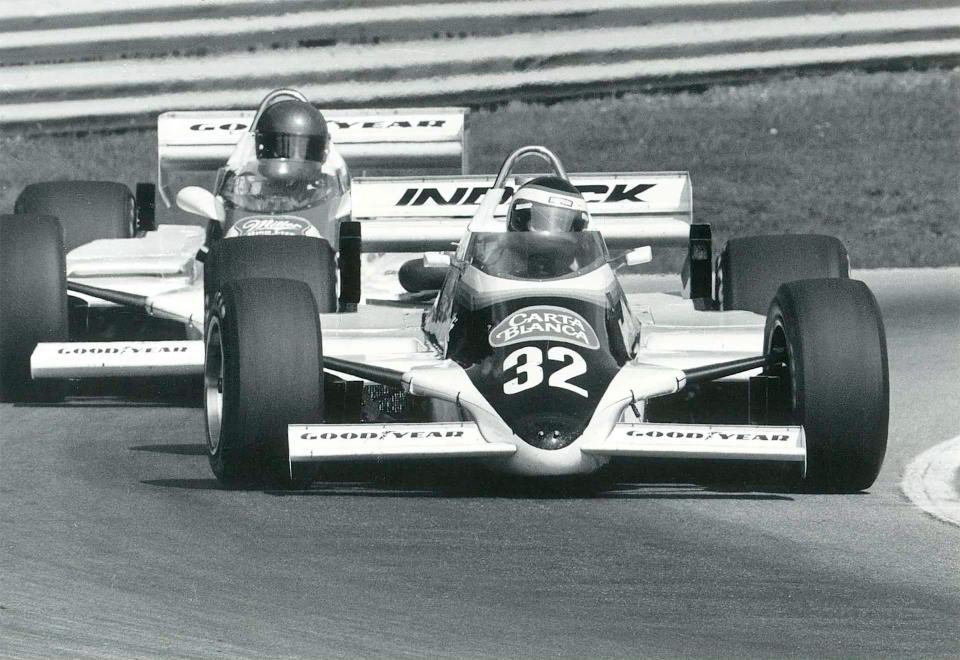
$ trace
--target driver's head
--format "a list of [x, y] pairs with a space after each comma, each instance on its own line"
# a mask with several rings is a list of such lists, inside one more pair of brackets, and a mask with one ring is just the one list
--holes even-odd
[[567, 180], [554, 176], [544, 176], [533, 179], [517, 189], [510, 204], [507, 216], [507, 227], [509, 231], [526, 231], [550, 233], [575, 232], [584, 230], [589, 221], [586, 203], [579, 191]]
[[263, 111], [254, 130], [258, 168], [262, 174], [272, 179], [294, 181], [311, 177], [321, 166], [327, 155], [329, 134], [326, 121], [320, 111], [309, 103], [293, 99], [285, 99], [272, 104]]

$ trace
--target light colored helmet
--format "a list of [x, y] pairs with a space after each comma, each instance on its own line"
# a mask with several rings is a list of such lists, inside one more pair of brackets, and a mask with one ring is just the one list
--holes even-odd
[[554, 176], [544, 176], [533, 179], [521, 186], [514, 194], [507, 213], [507, 227], [509, 231], [524, 231], [558, 233], [583, 231], [590, 222], [586, 202], [578, 190], [567, 180]]

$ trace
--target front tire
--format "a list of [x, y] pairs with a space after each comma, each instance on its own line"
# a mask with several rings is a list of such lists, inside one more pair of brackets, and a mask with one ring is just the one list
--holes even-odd
[[204, 274], [205, 300], [209, 307], [214, 295], [227, 283], [235, 280], [251, 278], [280, 278], [305, 282], [314, 295], [320, 313], [335, 312], [337, 308], [335, 255], [327, 242], [318, 238], [299, 236], [242, 236], [221, 239], [214, 243], [205, 263]]
[[227, 282], [215, 296], [206, 325], [206, 357], [204, 385], [208, 456], [212, 470], [219, 481], [228, 487], [261, 486], [287, 487], [304, 485], [301, 479], [291, 478], [288, 455], [287, 425], [297, 423], [321, 423], [324, 417], [321, 332], [317, 307], [309, 287], [301, 282], [277, 279], [247, 279]]
[[63, 234], [58, 221], [50, 216], [2, 215], [0, 219], [0, 401], [51, 401], [63, 398], [63, 384], [58, 381], [35, 381], [31, 378], [30, 361], [33, 350], [39, 342], [63, 342], [69, 339]]
[[793, 282], [780, 286], [770, 307], [765, 328], [765, 354], [779, 354], [785, 357], [785, 366], [771, 370], [783, 378], [785, 405], [789, 421], [804, 426], [807, 445], [807, 486], [822, 492], [856, 492], [870, 487], [878, 475], [886, 450], [889, 410], [889, 379], [884, 327], [875, 298], [864, 283], [856, 280], [822, 279]]

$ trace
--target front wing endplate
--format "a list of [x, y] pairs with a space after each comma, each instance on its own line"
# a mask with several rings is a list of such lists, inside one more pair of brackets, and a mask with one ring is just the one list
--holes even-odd
[[580, 447], [584, 453], [607, 456], [717, 460], [806, 462], [806, 449], [803, 428], [799, 426], [744, 426], [642, 423], [619, 423], [605, 439], [585, 443]]

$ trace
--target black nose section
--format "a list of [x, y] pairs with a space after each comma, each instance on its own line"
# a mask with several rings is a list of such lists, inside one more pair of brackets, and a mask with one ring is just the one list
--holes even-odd
[[619, 322], [622, 313], [591, 301], [559, 295], [548, 297], [532, 297], [518, 296], [478, 309], [471, 300], [455, 308], [456, 320], [450, 330], [448, 355], [464, 367], [473, 384], [516, 435], [529, 445], [544, 450], [555, 450], [570, 446], [582, 435], [608, 385], [628, 356], [623, 344]]
[[551, 450], [561, 449], [573, 443], [582, 433], [586, 425], [584, 420], [580, 420], [566, 415], [546, 413], [534, 413], [524, 416], [516, 417], [510, 422], [514, 432], [527, 443], [540, 449]]

